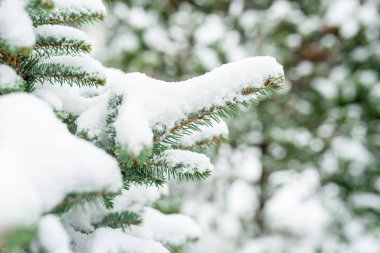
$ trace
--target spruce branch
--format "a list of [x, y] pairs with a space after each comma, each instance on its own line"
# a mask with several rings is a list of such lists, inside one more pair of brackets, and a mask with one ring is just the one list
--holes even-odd
[[128, 188], [131, 184], [142, 185], [160, 187], [164, 187], [162, 186], [166, 183], [166, 179], [164, 176], [160, 176], [158, 173], [156, 174], [149, 171], [144, 170], [139, 167], [123, 167], [122, 165], [122, 170], [124, 181], [125, 188]]
[[124, 230], [129, 227], [133, 225], [141, 225], [143, 221], [141, 216], [138, 214], [134, 212], [128, 211], [125, 211], [121, 212], [117, 212], [111, 213], [107, 215], [99, 222], [95, 224], [93, 224], [95, 228], [104, 227], [118, 228], [122, 228]]
[[102, 12], [80, 11], [70, 10], [66, 10], [68, 9], [62, 10], [58, 9], [48, 10], [45, 8], [28, 8], [27, 10], [32, 18], [34, 27], [42, 25], [51, 24], [74, 25], [79, 26], [105, 20], [104, 19], [106, 15]]
[[[131, 182], [139, 181], [141, 177], [148, 179], [154, 179], [150, 182], [156, 185], [156, 180], [165, 181], [172, 179], [176, 179], [189, 181], [202, 180], [208, 177], [211, 173], [212, 166], [206, 159], [206, 163], [200, 163], [187, 160], [188, 155], [191, 154], [193, 159], [195, 155], [197, 159], [201, 159], [206, 156], [188, 151], [174, 150], [166, 150], [170, 152], [165, 152], [153, 155], [148, 152], [144, 157], [144, 159], [140, 158], [140, 160], [146, 160], [146, 162], [140, 162], [131, 158], [130, 156], [126, 156], [128, 163], [121, 163], [124, 174], [124, 179]], [[173, 162], [173, 156], [174, 154], [176, 157]], [[182, 160], [177, 160], [180, 156]], [[120, 155], [118, 159], [120, 162]], [[179, 154], [175, 152], [180, 152]]]
[[23, 92], [24, 90], [24, 82], [19, 83], [16, 87], [9, 88], [6, 88], [0, 87], [0, 95], [3, 95], [15, 92]]
[[12, 49], [4, 47], [2, 47], [2, 42], [0, 38], [0, 62], [12, 67], [13, 68], [18, 72], [19, 69], [22, 62], [22, 60], [26, 57], [23, 57], [26, 52], [27, 50], [29, 53], [29, 49], [25, 49], [26, 51], [12, 51]]
[[57, 116], [62, 122], [66, 124], [68, 129], [72, 134], [76, 134], [77, 130], [77, 124], [74, 122], [77, 120], [78, 116], [68, 112], [61, 110], [55, 110], [55, 112]]
[[173, 146], [169, 147], [171, 148], [176, 149], [181, 149], [193, 151], [201, 153], [208, 149], [213, 149], [223, 144], [227, 141], [227, 138], [223, 136], [219, 135], [216, 135], [210, 138], [206, 138], [206, 139], [195, 142], [193, 145], [189, 146], [184, 146], [178, 143], [177, 143]]
[[240, 105], [247, 107], [252, 103], [256, 103], [263, 99], [277, 90], [281, 88], [285, 80], [283, 76], [277, 78], [269, 77], [263, 86], [264, 87], [256, 88], [249, 86], [241, 91], [241, 94], [249, 99], [241, 101], [232, 101], [226, 102], [224, 106], [215, 106], [192, 113], [188, 115], [187, 119], [179, 122], [176, 126], [171, 129], [166, 129], [160, 132], [156, 132], [153, 140], [155, 149], [160, 150], [164, 150], [169, 146], [176, 145], [183, 135], [193, 133], [191, 132], [200, 131], [199, 126], [205, 125], [212, 126], [213, 121], [219, 122], [223, 118], [228, 118], [233, 117], [236, 113], [240, 111]]
[[22, 55], [27, 55], [31, 53], [31, 48], [23, 47], [16, 47], [3, 40], [0, 37], [0, 60], [5, 63], [10, 63], [11, 61], [9, 60], [15, 57], [19, 57]]
[[47, 38], [43, 37], [38, 37], [34, 50], [39, 56], [44, 57], [49, 57], [63, 55], [71, 55], [88, 54], [92, 51], [92, 46], [89, 42], [82, 40], [78, 40], [68, 39], [64, 37], [59, 39], [50, 37]]
[[41, 63], [37, 64], [31, 69], [29, 83], [33, 84], [37, 82], [41, 83], [48, 82], [52, 84], [68, 84], [71, 86], [76, 85], [81, 87], [83, 86], [87, 86], [91, 87], [104, 85], [106, 82], [106, 78], [98, 73], [93, 73], [89, 72], [82, 68], [78, 66], [68, 66], [62, 63]]
[[93, 202], [101, 198], [106, 207], [109, 206], [108, 200], [104, 201], [107, 197], [109, 193], [101, 192], [91, 192], [89, 193], [72, 193], [66, 196], [66, 198], [58, 205], [51, 211], [51, 213], [58, 214], [62, 214], [68, 211], [75, 206], [80, 205], [82, 205], [89, 202]]
[[154, 163], [150, 162], [142, 164], [132, 168], [130, 170], [138, 173], [142, 175], [149, 175], [149, 177], [160, 178], [165, 180], [177, 179], [181, 181], [197, 181], [204, 180], [211, 175], [211, 171], [207, 170], [202, 172], [197, 171], [189, 172], [182, 172], [183, 165], [179, 165], [174, 167], [170, 167], [166, 162], [158, 163]]
[[108, 114], [106, 116], [106, 130], [108, 142], [107, 144], [108, 148], [107, 151], [112, 154], [115, 155], [114, 151], [116, 148], [116, 140], [115, 142], [116, 135], [116, 131], [114, 125], [118, 115], [118, 108], [122, 103], [123, 99], [123, 95], [115, 95], [109, 99], [107, 107]]
[[53, 2], [50, 0], [31, 0], [28, 4], [27, 8], [32, 9], [40, 8], [47, 9], [52, 9], [54, 6]]

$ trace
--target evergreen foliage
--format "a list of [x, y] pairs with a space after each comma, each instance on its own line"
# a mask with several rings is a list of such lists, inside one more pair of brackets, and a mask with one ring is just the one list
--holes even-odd
[[[189, 147], [182, 146], [180, 142], [182, 137], [201, 131], [202, 126], [212, 127], [222, 119], [233, 116], [239, 111], [241, 106], [247, 107], [252, 102], [256, 103], [281, 88], [285, 80], [283, 76], [267, 76], [261, 88], [259, 83], [246, 83], [243, 89], [235, 94], [221, 94], [232, 98], [223, 105], [213, 104], [203, 104], [203, 109], [191, 112], [176, 120], [175, 126], [160, 124], [160, 128], [153, 128], [154, 136], [150, 146], [146, 147], [140, 152], [134, 152], [118, 140], [115, 124], [119, 118], [120, 111], [127, 100], [123, 94], [117, 92], [101, 93], [102, 87], [106, 85], [107, 78], [103, 68], [98, 62], [87, 56], [91, 51], [92, 45], [76, 27], [103, 20], [105, 14], [102, 8], [91, 8], [101, 2], [95, 1], [86, 7], [86, 1], [35, 0], [25, 3], [20, 0], [19, 6], [24, 6], [34, 27], [35, 39], [31, 46], [14, 46], [11, 41], [3, 40], [0, 34], [0, 67], [5, 66], [0, 73], [0, 99], [10, 93], [19, 92], [31, 93], [49, 103], [59, 96], [65, 96], [66, 92], [73, 96], [61, 100], [75, 101], [78, 96], [101, 101], [89, 109], [100, 109], [106, 114], [98, 123], [92, 117], [90, 121], [103, 126], [101, 131], [95, 133], [89, 128], [82, 128], [83, 117], [77, 104], [72, 105], [71, 111], [63, 106], [52, 106], [56, 115], [67, 127], [70, 133], [104, 150], [117, 161], [122, 177], [123, 189], [116, 192], [105, 188], [95, 192], [86, 186], [87, 178], [80, 178], [83, 182], [83, 191], [71, 192], [54, 207], [44, 211], [41, 215], [53, 214], [60, 217], [62, 221], [48, 220], [44, 224], [48, 224], [54, 233], [66, 236], [61, 242], [68, 241], [67, 237], [80, 233], [80, 238], [89, 236], [89, 241], [94, 240], [96, 234], [111, 228], [118, 233], [118, 227], [127, 232], [135, 226], [144, 226], [144, 216], [150, 217], [146, 207], [149, 203], [143, 204], [137, 208], [123, 196], [140, 185], [146, 187], [163, 187], [171, 178], [188, 181], [204, 180], [211, 174], [212, 166], [206, 157], [188, 150], [202, 150], [206, 147], [221, 143], [224, 136], [214, 136], [198, 141]], [[0, 249], [4, 249], [6, 253], [19, 252], [55, 252], [46, 237], [49, 233], [43, 232], [44, 227], [35, 220], [33, 226], [18, 226], [9, 228], [4, 233], [0, 223]], [[167, 242], [159, 236], [153, 237], [148, 243], [139, 237], [125, 233], [123, 237], [131, 236], [138, 246], [132, 252], [167, 252], [165, 248], [155, 241]], [[97, 220], [92, 220], [87, 230], [75, 227], [85, 222], [85, 218], [76, 224], [72, 224], [76, 219], [76, 215], [94, 219], [97, 210], [100, 214]], [[186, 240], [168, 244], [178, 248], [187, 241], [193, 241], [198, 235], [198, 231], [191, 231], [192, 223], [186, 220], [190, 226], [189, 236], [182, 237]], [[67, 235], [61, 221], [68, 226], [72, 226], [71, 235]], [[43, 97], [55, 88], [58, 92], [51, 96]], [[0, 10], [5, 4], [11, 4], [10, 0], [0, 2]], [[144, 251], [143, 247], [154, 247], [156, 251]], [[184, 160], [181, 154], [185, 154], [194, 160]], [[164, 220], [168, 218], [159, 212], [159, 216]], [[10, 83], [5, 83], [9, 77], [13, 77]], [[94, 206], [93, 213], [86, 209]], [[186, 153], [178, 153], [182, 149], [187, 149]], [[72, 95], [78, 90], [81, 94]], [[71, 158], [63, 155], [63, 159]], [[174, 229], [179, 224], [173, 224]]]

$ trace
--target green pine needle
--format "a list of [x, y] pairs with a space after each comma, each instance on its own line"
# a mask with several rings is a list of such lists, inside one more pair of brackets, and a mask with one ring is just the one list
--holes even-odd
[[124, 230], [129, 227], [133, 225], [141, 225], [143, 221], [141, 216], [138, 214], [134, 212], [126, 211], [122, 211], [124, 212], [119, 212], [111, 213], [107, 215], [98, 223], [94, 224], [94, 227], [98, 228], [101, 227], [122, 228]]

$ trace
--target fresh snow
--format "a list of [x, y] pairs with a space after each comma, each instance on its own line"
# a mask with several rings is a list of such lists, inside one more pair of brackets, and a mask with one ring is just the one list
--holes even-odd
[[[276, 78], [283, 76], [283, 68], [274, 58], [266, 56], [264, 57], [254, 57], [221, 66], [204, 75], [180, 82], [168, 82], [157, 80], [140, 73], [134, 73], [126, 74], [119, 70], [111, 69], [106, 69], [107, 85], [101, 90], [96, 91], [100, 95], [97, 99], [75, 95], [74, 99], [70, 100], [72, 91], [64, 91], [59, 88], [52, 88], [48, 85], [37, 88], [37, 94], [51, 104], [61, 107], [66, 110], [79, 116], [77, 122], [79, 130], [84, 130], [93, 135], [97, 135], [101, 140], [105, 135], [105, 121], [107, 100], [116, 95], [123, 95], [123, 104], [118, 109], [118, 116], [114, 124], [116, 132], [116, 139], [119, 144], [123, 145], [131, 152], [137, 155], [145, 148], [153, 143], [154, 132], [165, 133], [182, 121], [187, 119], [189, 114], [202, 110], [224, 105], [230, 101], [245, 101], [256, 98], [255, 94], [246, 96], [241, 93], [245, 87], [259, 88], [263, 86], [269, 77]], [[99, 76], [103, 68], [95, 61], [87, 61], [80, 57], [64, 57], [54, 57], [43, 62], [46, 63], [57, 63], [70, 66], [79, 66], [78, 68]], [[217, 130], [222, 134], [227, 132], [224, 126], [220, 125]], [[200, 140], [199, 134], [195, 139]], [[185, 142], [190, 143], [188, 138]]]
[[87, 246], [87, 250], [82, 253], [105, 253], [103, 252], [112, 253], [169, 253], [169, 251], [161, 244], [151, 239], [140, 237], [135, 236], [125, 233], [120, 229], [102, 228], [98, 228], [95, 232], [91, 234], [90, 239], [86, 242]]
[[31, 19], [25, 9], [27, 1], [23, 0], [2, 0], [0, 3], [0, 40], [4, 40], [12, 50], [14, 47], [19, 48], [28, 48], [32, 46], [35, 42], [35, 35]]
[[168, 190], [165, 188], [160, 188], [132, 185], [129, 190], [122, 190], [120, 195], [116, 196], [113, 202], [115, 206], [111, 209], [106, 209], [103, 203], [99, 200], [86, 203], [82, 205], [71, 208], [68, 212], [63, 215], [63, 222], [65, 226], [70, 227], [77, 231], [91, 232], [95, 230], [93, 224], [102, 220], [104, 216], [112, 212], [135, 211], [133, 212], [141, 213], [144, 209], [146, 207], [151, 205], [161, 197]]
[[53, 0], [54, 5], [57, 9], [64, 10], [75, 11], [82, 12], [87, 13], [85, 12], [100, 13], [105, 14], [106, 10], [102, 0], [79, 0], [81, 1], [75, 0]]
[[156, 201], [163, 195], [166, 195], [168, 190], [166, 187], [159, 188], [143, 186], [139, 185], [133, 185], [127, 190], [122, 190], [121, 194], [115, 197], [114, 202], [114, 206], [113, 211], [134, 210], [141, 210], [143, 207], [152, 205]]
[[0, 231], [9, 227], [34, 222], [40, 214], [50, 210], [64, 199], [67, 194], [74, 192], [117, 191], [122, 185], [121, 175], [116, 161], [102, 150], [85, 141], [73, 136], [67, 129], [65, 125], [58, 120], [52, 110], [47, 105], [31, 95], [21, 94], [7, 95], [0, 98], [0, 153], [0, 195], [4, 202], [0, 211]]
[[104, 72], [104, 68], [101, 64], [101, 63], [94, 59], [88, 56], [56, 56], [51, 58], [43, 60], [40, 64], [59, 64], [63, 66], [70, 67], [71, 67], [76, 71], [79, 73], [84, 72], [88, 73], [88, 75], [92, 76], [95, 78], [105, 78]]
[[[94, 253], [101, 252], [167, 252], [159, 242], [167, 246], [181, 246], [188, 242], [198, 239], [201, 235], [201, 230], [194, 220], [184, 215], [176, 214], [163, 214], [149, 206], [159, 199], [168, 190], [142, 186], [133, 186], [128, 190], [122, 190], [121, 194], [114, 199], [114, 207], [111, 209], [107, 209], [102, 205], [101, 201], [89, 202], [82, 205], [73, 207], [70, 211], [64, 214], [62, 218], [64, 226], [68, 229], [71, 239], [74, 243], [76, 252]], [[92, 224], [99, 222], [106, 215], [113, 212], [122, 212], [127, 210], [142, 213], [143, 219], [143, 224], [138, 226], [132, 226], [129, 230], [122, 231], [118, 229], [102, 228], [95, 229]], [[81, 231], [86, 233], [83, 234], [73, 231]], [[142, 244], [146, 245], [143, 248]]]
[[163, 214], [156, 210], [152, 208], [145, 208], [143, 217], [144, 221], [141, 227], [137, 227], [135, 226], [132, 230], [132, 234], [148, 237], [158, 241], [164, 244], [164, 245], [177, 246], [177, 247], [185, 244], [190, 241], [197, 240], [201, 235], [201, 230], [200, 228], [193, 219], [185, 215], [177, 214], [168, 214], [170, 215]]
[[212, 171], [214, 167], [211, 163], [209, 158], [205, 155], [186, 150], [174, 150], [170, 149], [164, 151], [160, 156], [153, 159], [158, 163], [163, 162], [172, 168], [179, 167], [183, 173], [192, 173], [196, 172], [203, 173], [207, 171]]
[[[137, 73], [126, 74], [115, 70], [107, 70], [109, 85], [103, 88], [72, 87], [56, 85], [43, 81], [36, 83], [33, 94], [18, 94], [0, 96], [0, 197], [3, 201], [0, 211], [0, 233], [19, 227], [38, 225], [38, 239], [32, 246], [51, 253], [72, 253], [71, 246], [75, 252], [92, 253], [166, 253], [170, 252], [162, 245], [178, 247], [201, 236], [201, 230], [192, 218], [183, 215], [173, 214], [167, 215], [148, 207], [167, 193], [167, 188], [159, 189], [131, 185], [129, 190], [121, 190], [114, 200], [114, 208], [106, 209], [100, 198], [72, 208], [60, 218], [47, 214], [71, 193], [118, 192], [122, 186], [122, 178], [117, 161], [103, 150], [69, 132], [66, 125], [59, 121], [53, 110], [77, 115], [78, 131], [85, 130], [90, 137], [99, 137], [101, 141], [106, 141], [106, 120], [108, 101], [117, 94], [123, 96], [123, 103], [118, 109], [118, 115], [114, 124], [117, 142], [136, 155], [152, 143], [155, 134], [167, 134], [171, 129], [185, 120], [193, 113], [225, 105], [229, 102], [241, 102], [257, 98], [256, 94], [242, 95], [243, 88], [261, 88], [269, 78], [283, 77], [283, 68], [273, 57], [253, 57], [219, 67], [208, 73], [185, 81], [168, 83]], [[25, 10], [28, 0], [0, 0], [0, 39], [12, 48], [31, 48], [37, 38], [82, 41], [90, 45], [90, 40], [84, 32], [72, 27], [57, 25], [44, 25], [33, 28], [32, 21]], [[169, 149], [152, 159], [157, 162], [162, 162], [170, 167], [177, 168], [183, 173], [203, 173], [214, 168], [206, 155], [184, 150]], [[105, 69], [100, 63], [87, 56], [56, 56], [42, 60], [37, 64], [56, 64], [62, 67], [70, 67], [72, 71], [96, 78], [105, 78]], [[128, 210], [142, 212], [144, 223], [140, 226], [132, 226], [128, 231], [108, 228], [96, 228], [95, 224], [110, 212], [121, 212]], [[65, 12], [105, 14], [106, 10], [101, 0], [53, 0], [54, 8], [51, 13], [57, 15]], [[214, 127], [199, 125], [200, 131], [184, 137], [180, 144], [188, 148], [202, 141], [226, 136], [228, 132], [227, 124], [214, 122]], [[153, 24], [143, 36], [145, 41], [150, 47], [167, 52], [174, 52], [181, 49], [173, 46], [172, 34]], [[220, 19], [214, 15], [198, 33], [197, 40], [208, 46], [225, 35]], [[12, 88], [22, 80], [13, 69], [5, 65], [0, 65], [0, 88]], [[131, 10], [130, 19], [140, 23], [138, 11]], [[216, 55], [214, 60], [203, 63], [210, 67], [219, 64]], [[210, 34], [209, 28], [217, 28]], [[158, 35], [158, 44], [153, 42]]]
[[[53, 85], [49, 82], [44, 82], [37, 85], [34, 94], [36, 95], [52, 106], [55, 110], [60, 110], [77, 115], [81, 114], [96, 104], [102, 103], [101, 101], [105, 100], [104, 95], [100, 96], [90, 96], [93, 95], [98, 95], [98, 92], [100, 92], [101, 88], [89, 87], [84, 87], [72, 86], [72, 87], [65, 85]], [[86, 123], [91, 124], [90, 118]]]
[[128, 148], [132, 153], [139, 153], [145, 147], [152, 143], [153, 134], [153, 130], [160, 131], [167, 131], [172, 128], [182, 120], [187, 119], [188, 115], [203, 109], [207, 109], [217, 106], [223, 106], [230, 101], [245, 101], [256, 97], [256, 94], [245, 96], [242, 93], [243, 88], [250, 87], [258, 88], [263, 86], [269, 77], [277, 78], [283, 76], [283, 68], [273, 57], [253, 57], [237, 62], [223, 65], [204, 75], [180, 82], [174, 82], [170, 83], [154, 79], [145, 75], [140, 73], [122, 74], [114, 71], [110, 72], [113, 76], [109, 82], [109, 89], [116, 94], [122, 94], [124, 97], [124, 101], [119, 111], [119, 117], [115, 123], [115, 127], [117, 135], [117, 140]]
[[10, 88], [14, 88], [18, 86], [21, 83], [22, 79], [23, 78], [19, 77], [14, 69], [6, 65], [2, 64], [0, 64], [0, 90], [6, 88], [4, 89]]
[[48, 215], [41, 218], [38, 225], [38, 238], [40, 243], [42, 247], [46, 252], [53, 253], [72, 253], [70, 246], [70, 241], [68, 236], [63, 226], [60, 221], [56, 216], [52, 215]]
[[38, 37], [43, 38], [49, 38], [60, 39], [64, 38], [66, 40], [84, 41], [88, 43], [86, 44], [91, 44], [90, 42], [90, 38], [82, 31], [78, 29], [72, 27], [59, 25], [41, 25], [36, 28], [36, 33]]

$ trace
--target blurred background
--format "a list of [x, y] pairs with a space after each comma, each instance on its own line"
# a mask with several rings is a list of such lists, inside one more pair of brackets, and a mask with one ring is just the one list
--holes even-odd
[[374, 0], [172, 0], [108, 0], [109, 14], [104, 24], [92, 27], [90, 32], [95, 39], [95, 57], [110, 67], [117, 67], [129, 72], [135, 71], [144, 72], [151, 76], [169, 81], [185, 79], [202, 74], [224, 63], [258, 55], [273, 55], [284, 66], [287, 79], [286, 89], [229, 121], [230, 130], [229, 141], [217, 150], [210, 150], [216, 168], [214, 173], [206, 182], [183, 184], [176, 183], [170, 186], [171, 195], [155, 205], [167, 213], [180, 212], [188, 214], [197, 220], [204, 232], [201, 240], [186, 248], [172, 249], [172, 252], [190, 253], [318, 253], [380, 253], [380, 0]]

